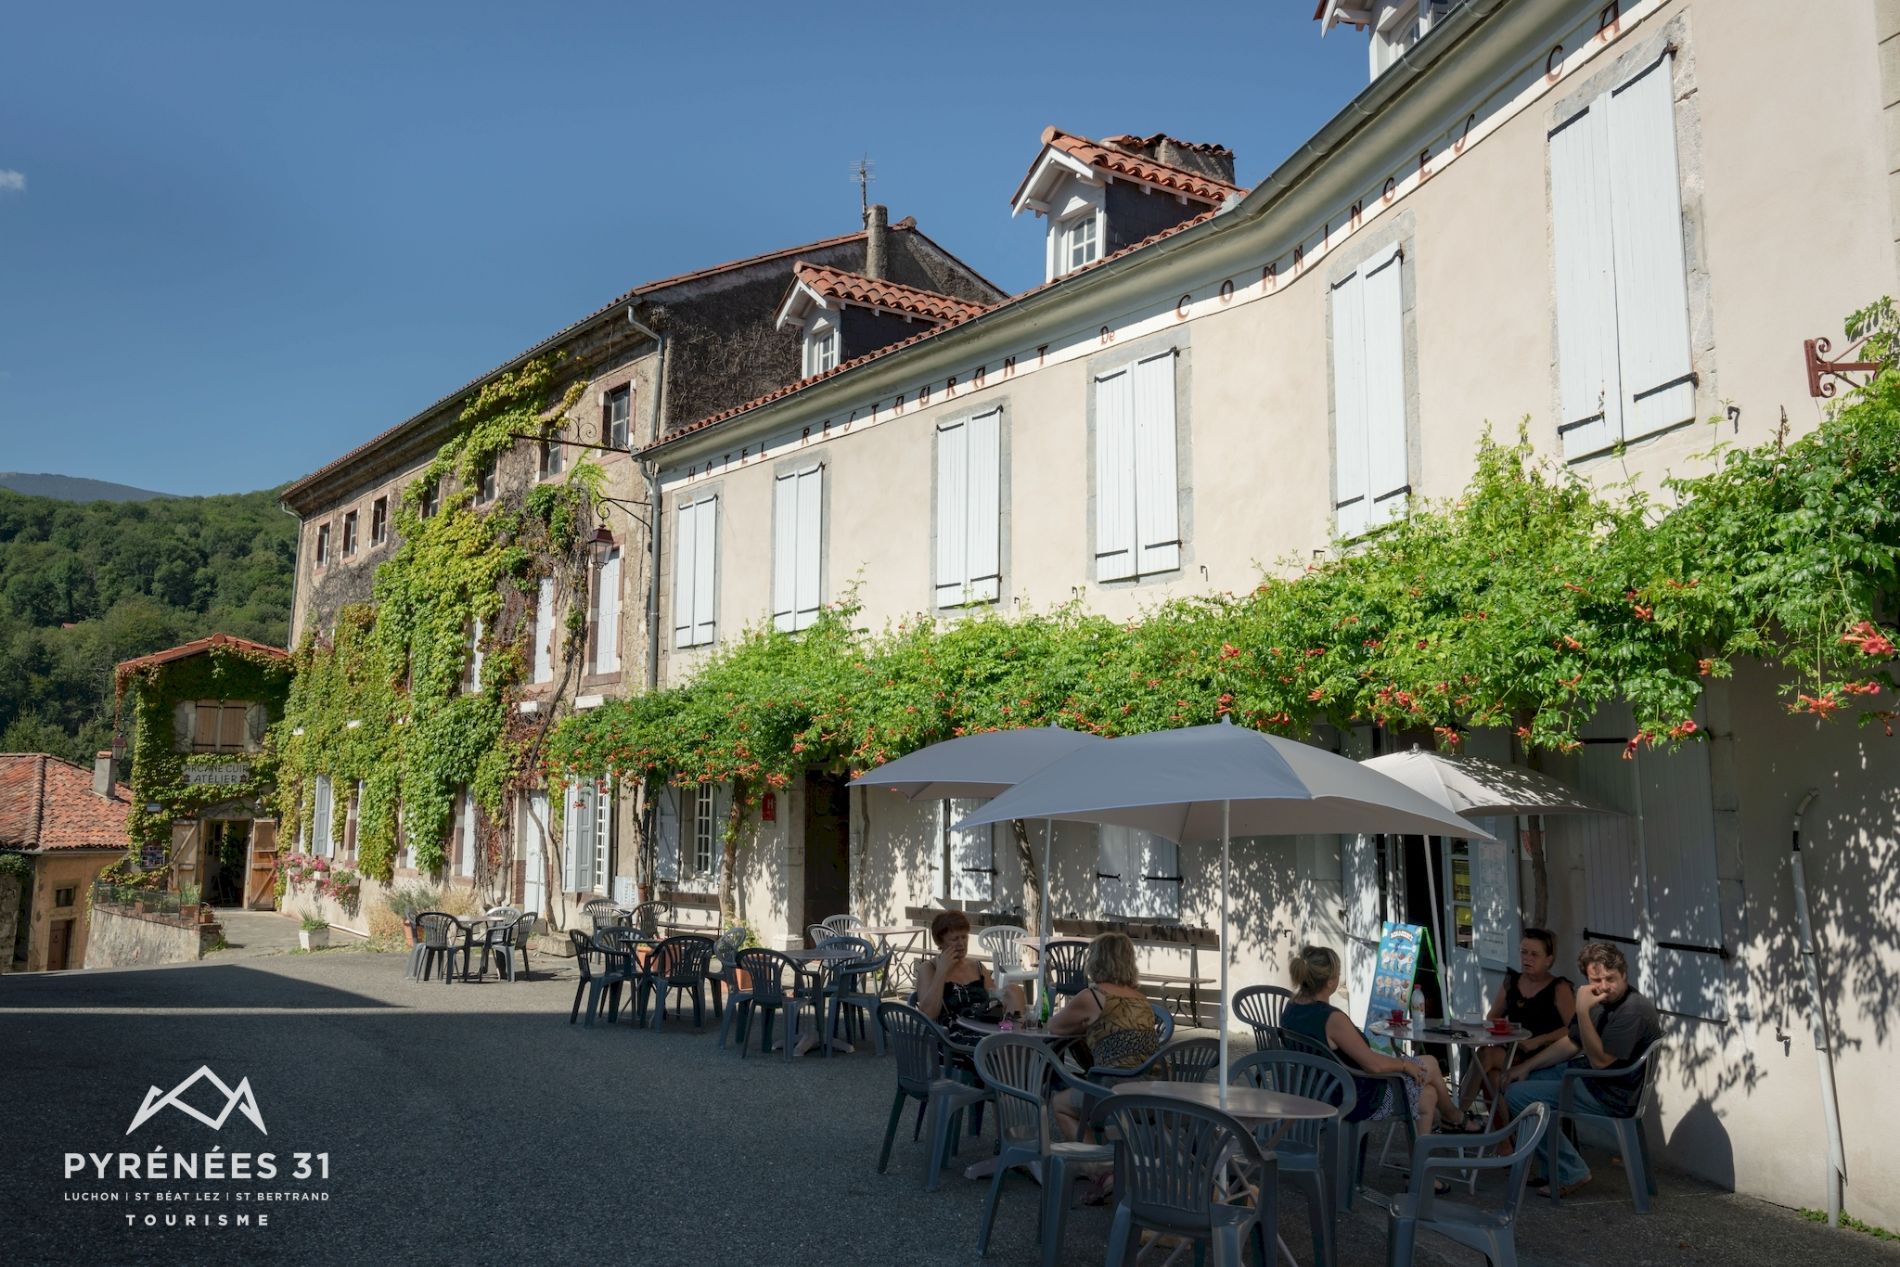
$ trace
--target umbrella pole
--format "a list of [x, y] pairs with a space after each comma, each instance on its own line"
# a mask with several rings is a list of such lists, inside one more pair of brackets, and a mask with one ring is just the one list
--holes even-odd
[[1441, 1019], [1448, 1020], [1452, 1013], [1447, 986], [1444, 961], [1445, 947], [1442, 922], [1442, 913], [1435, 881], [1436, 863], [1443, 854], [1442, 837], [1427, 837], [1426, 869], [1428, 886], [1428, 893], [1432, 911], [1432, 926], [1435, 943], [1433, 949], [1434, 969], [1440, 992]]
[[1229, 855], [1230, 801], [1222, 801], [1221, 909], [1220, 914], [1220, 997], [1217, 1009], [1217, 1022], [1219, 1026], [1219, 1104], [1223, 1112], [1227, 1107], [1227, 1085], [1229, 1064], [1228, 985], [1229, 958], [1228, 933]]
[[1053, 819], [1044, 819], [1045, 835], [1043, 865], [1039, 906], [1039, 933], [1043, 946], [1039, 952], [1038, 1011], [1049, 1000], [1048, 989], [1047, 944], [1051, 938], [1052, 924], [1050, 905], [1052, 898], [1052, 861]]

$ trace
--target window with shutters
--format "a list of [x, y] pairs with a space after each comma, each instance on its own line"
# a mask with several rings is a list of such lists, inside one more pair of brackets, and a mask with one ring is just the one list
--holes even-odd
[[195, 701], [192, 706], [190, 750], [198, 753], [235, 752], [250, 750], [248, 719], [250, 706], [242, 702], [212, 701]]
[[365, 784], [364, 780], [355, 780], [352, 786], [348, 805], [344, 840], [343, 845], [345, 854], [353, 859], [358, 854], [358, 833], [362, 800]]
[[775, 627], [784, 630], [801, 630], [815, 623], [822, 603], [823, 464], [778, 474], [775, 483], [773, 609]]
[[1350, 540], [1404, 515], [1409, 495], [1407, 401], [1404, 370], [1405, 308], [1403, 297], [1404, 251], [1396, 244], [1381, 249], [1330, 288], [1334, 425], [1334, 497], [1337, 535]]
[[941, 423], [937, 429], [935, 602], [939, 608], [996, 601], [1000, 592], [1000, 433], [1002, 410], [998, 407], [977, 415]]
[[555, 582], [553, 577], [542, 577], [538, 584], [532, 636], [533, 640], [533, 654], [530, 679], [537, 685], [552, 682], [554, 674], [554, 649], [558, 633], [555, 623]]
[[716, 640], [715, 625], [718, 498], [707, 494], [679, 508], [676, 517], [673, 617], [675, 647], [685, 648], [709, 645]]
[[330, 539], [331, 527], [327, 522], [318, 526], [316, 537], [315, 552], [315, 564], [319, 567], [326, 566], [330, 561]]
[[1566, 459], [1582, 458], [1694, 419], [1695, 396], [1673, 95], [1673, 54], [1667, 53], [1637, 74], [1593, 98], [1549, 135], [1560, 407], [1559, 432]]
[[1152, 920], [1172, 920], [1180, 917], [1182, 879], [1179, 870], [1177, 845], [1133, 828], [1105, 825], [1098, 827], [1097, 882], [1103, 913], [1110, 917]]
[[1566, 848], [1582, 869], [1585, 937], [1620, 945], [1631, 962], [1632, 984], [1665, 1011], [1717, 1021], [1727, 1019], [1727, 964], [1708, 744], [1689, 742], [1670, 752], [1646, 748], [1623, 760], [1632, 723], [1627, 707], [1606, 709], [1585, 731], [1586, 739], [1564, 774], [1584, 792], [1625, 813], [1550, 818], [1545, 829], [1552, 848]]
[[463, 787], [459, 796], [456, 847], [453, 854], [456, 864], [456, 873], [463, 878], [472, 878], [476, 873], [476, 860], [479, 837], [477, 804], [471, 789]]
[[563, 886], [569, 892], [607, 894], [610, 883], [614, 823], [612, 785], [591, 778], [581, 780], [567, 787], [563, 824]]
[[1126, 580], [1179, 569], [1181, 545], [1175, 404], [1175, 350], [1171, 348], [1097, 376], [1094, 381], [1095, 505], [1095, 560], [1097, 581]]
[[594, 574], [593, 611], [593, 671], [596, 675], [617, 673], [620, 669], [620, 620], [622, 553], [618, 547], [612, 547], [603, 554]]
[[388, 517], [389, 505], [387, 496], [375, 498], [372, 504], [370, 534], [370, 547], [377, 547], [386, 543], [388, 538]]
[[631, 385], [626, 385], [608, 392], [603, 403], [602, 443], [610, 448], [623, 450], [629, 448], [631, 407]]

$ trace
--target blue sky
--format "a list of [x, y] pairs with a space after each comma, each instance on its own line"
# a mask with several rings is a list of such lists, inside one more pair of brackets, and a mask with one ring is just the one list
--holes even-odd
[[850, 163], [867, 152], [877, 167], [871, 194], [1012, 292], [1041, 281], [1040, 229], [1007, 208], [1046, 123], [1090, 135], [1158, 131], [1235, 148], [1242, 183], [1255, 182], [1364, 86], [1364, 39], [1347, 29], [1320, 40], [1309, 0], [1237, 4], [954, 5], [550, 4], [203, 4], [21, 5], [0, 45], [0, 469], [81, 475], [182, 494], [272, 487], [306, 473], [639, 282], [854, 229], [859, 219]]

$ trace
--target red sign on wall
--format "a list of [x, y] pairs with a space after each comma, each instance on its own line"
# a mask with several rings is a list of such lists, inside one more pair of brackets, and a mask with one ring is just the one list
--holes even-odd
[[765, 792], [762, 798], [761, 807], [761, 816], [762, 822], [770, 823], [776, 821], [776, 798], [773, 792]]

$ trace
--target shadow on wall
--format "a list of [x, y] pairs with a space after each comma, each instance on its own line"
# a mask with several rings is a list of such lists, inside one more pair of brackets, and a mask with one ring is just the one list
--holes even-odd
[[[1688, 1168], [1698, 1176], [1731, 1191], [1736, 1187], [1735, 1159], [1732, 1142], [1720, 1116], [1707, 1098], [1698, 1098], [1697, 1102], [1685, 1113], [1666, 1137], [1665, 1150], [1670, 1158], [1690, 1163]], [[1657, 1114], [1653, 1106], [1646, 1128], [1652, 1140], [1659, 1133], [1656, 1128]]]

